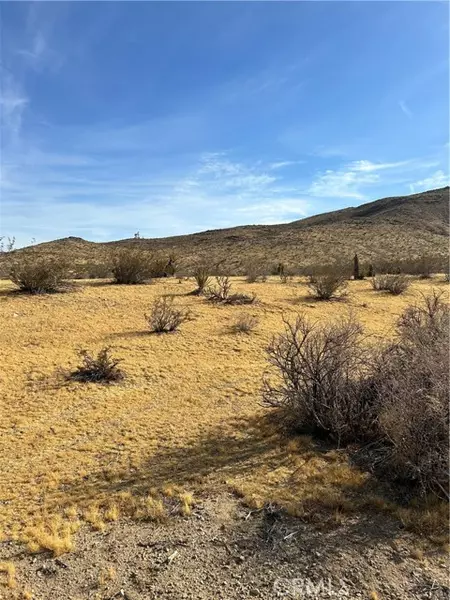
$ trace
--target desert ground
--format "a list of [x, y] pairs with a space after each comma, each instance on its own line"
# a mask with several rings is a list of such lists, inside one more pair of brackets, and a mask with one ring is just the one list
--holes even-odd
[[[368, 280], [349, 282], [346, 300], [321, 302], [310, 299], [305, 281], [297, 278], [283, 285], [275, 276], [264, 283], [248, 284], [244, 278], [232, 278], [234, 290], [257, 294], [258, 302], [249, 306], [214, 306], [201, 297], [189, 295], [195, 287], [193, 280], [170, 278], [139, 286], [113, 285], [103, 280], [76, 281], [72, 290], [61, 294], [29, 296], [15, 293], [11, 282], [0, 281], [0, 458], [0, 598], [66, 599], [97, 598], [188, 598], [213, 599], [297, 597], [400, 598], [446, 598], [447, 591], [446, 507], [409, 503], [395, 495], [387, 485], [352, 461], [351, 449], [333, 449], [306, 436], [289, 437], [279, 432], [262, 400], [261, 387], [268, 365], [265, 349], [273, 335], [283, 331], [283, 318], [293, 319], [299, 311], [313, 320], [332, 320], [352, 312], [363, 325], [372, 342], [391, 339], [396, 319], [406, 306], [435, 287], [449, 293], [441, 275], [428, 280], [416, 280], [406, 293], [396, 297], [373, 291]], [[78, 349], [96, 351], [108, 345], [127, 377], [113, 385], [69, 381], [64, 374], [79, 365]], [[193, 317], [174, 334], [150, 334], [145, 318], [155, 298], [170, 294], [178, 306], [191, 309]], [[251, 334], [233, 333], [231, 326], [243, 312], [255, 316], [259, 322]], [[316, 595], [302, 588], [307, 577], [316, 584], [332, 578], [331, 588]]]

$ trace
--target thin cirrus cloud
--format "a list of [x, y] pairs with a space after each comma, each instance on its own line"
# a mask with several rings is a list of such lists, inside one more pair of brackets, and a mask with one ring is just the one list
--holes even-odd
[[401, 100], [398, 103], [401, 110], [409, 119], [412, 119], [413, 118], [413, 114], [409, 107], [407, 105], [405, 101]]

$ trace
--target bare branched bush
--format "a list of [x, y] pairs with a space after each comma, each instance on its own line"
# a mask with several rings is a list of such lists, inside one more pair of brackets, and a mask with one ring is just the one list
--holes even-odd
[[252, 315], [246, 313], [242, 313], [237, 319], [230, 327], [231, 331], [235, 333], [244, 333], [249, 334], [254, 331], [257, 326], [259, 322], [258, 318]]
[[424, 298], [420, 305], [408, 307], [398, 321], [398, 339], [386, 348], [380, 359], [376, 387], [381, 400], [380, 423], [383, 433], [392, 445], [392, 451], [387, 467], [395, 474], [402, 478], [418, 482], [423, 492], [432, 491], [448, 498], [449, 474], [449, 455], [448, 451], [449, 429], [449, 335], [450, 315], [448, 303], [443, 302], [441, 293], [436, 293]]
[[63, 260], [55, 258], [48, 258], [29, 255], [18, 259], [14, 262], [10, 270], [9, 277], [14, 284], [23, 292], [34, 294], [47, 293], [55, 293], [67, 289], [68, 266]]
[[142, 284], [150, 280], [152, 269], [151, 257], [147, 252], [136, 249], [122, 248], [113, 255], [112, 260], [112, 266], [111, 270], [113, 275], [114, 282], [118, 284]]
[[86, 382], [103, 382], [107, 383], [124, 379], [124, 373], [118, 366], [122, 359], [113, 359], [110, 354], [111, 348], [105, 347], [98, 352], [96, 357], [84, 349], [80, 350], [79, 354], [82, 359], [82, 364], [76, 370], [69, 374], [69, 378], [77, 381]]
[[190, 310], [179, 309], [174, 306], [174, 301], [172, 297], [162, 297], [155, 300], [149, 315], [145, 315], [151, 332], [154, 333], [167, 333], [176, 331], [183, 322], [190, 320], [192, 317]]
[[232, 285], [229, 277], [227, 276], [219, 275], [214, 278], [216, 282], [214, 286], [210, 286], [204, 290], [209, 300], [213, 302], [226, 302], [229, 298]]
[[408, 289], [410, 285], [410, 281], [405, 275], [399, 274], [379, 274], [381, 275], [376, 275], [372, 278], [371, 283], [374, 290], [379, 291], [386, 291], [394, 295], [400, 295]]
[[362, 342], [362, 327], [350, 317], [334, 324], [320, 325], [311, 323], [302, 315], [293, 323], [285, 322], [285, 332], [273, 340], [268, 349], [269, 363], [277, 369], [279, 380], [274, 384], [265, 380], [264, 398], [267, 404], [279, 408], [287, 424], [296, 428], [333, 438], [338, 444], [368, 437], [376, 427], [376, 402], [370, 385], [370, 357]]
[[256, 300], [256, 295], [254, 294], [250, 296], [242, 293], [237, 293], [231, 294], [231, 289], [232, 285], [228, 276], [218, 275], [220, 276], [216, 276], [216, 286], [211, 286], [205, 290], [205, 294], [208, 300], [212, 302], [230, 305], [240, 305], [253, 304]]
[[321, 273], [320, 271], [316, 274], [310, 274], [308, 280], [308, 286], [313, 296], [320, 300], [327, 300], [344, 296], [347, 285], [346, 277], [338, 270], [325, 270]]

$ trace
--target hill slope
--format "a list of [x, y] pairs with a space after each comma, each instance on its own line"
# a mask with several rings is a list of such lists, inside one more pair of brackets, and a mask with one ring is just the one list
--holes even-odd
[[405, 259], [426, 254], [446, 256], [448, 252], [449, 212], [449, 187], [406, 196], [386, 198], [359, 206], [331, 212], [307, 218], [287, 224], [244, 226], [165, 238], [151, 239], [127, 239], [101, 244], [70, 237], [17, 251], [64, 255], [77, 262], [94, 261], [104, 261], [113, 249], [122, 246], [138, 247], [156, 252], [175, 253], [186, 266], [199, 258], [204, 258], [212, 262], [222, 261], [224, 266], [231, 271], [239, 271], [251, 260], [257, 259], [272, 264], [281, 261], [293, 265], [323, 264], [352, 257], [356, 251], [361, 259], [374, 261], [378, 258]]

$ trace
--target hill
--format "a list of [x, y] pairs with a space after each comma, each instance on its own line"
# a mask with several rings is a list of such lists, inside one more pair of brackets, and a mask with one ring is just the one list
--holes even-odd
[[257, 260], [271, 265], [280, 261], [293, 266], [304, 266], [334, 262], [357, 253], [363, 261], [375, 261], [381, 259], [408, 259], [425, 255], [448, 256], [449, 210], [449, 186], [407, 196], [385, 198], [358, 206], [322, 214], [285, 224], [244, 226], [208, 231], [187, 235], [153, 239], [127, 239], [105, 243], [88, 242], [80, 238], [71, 237], [18, 250], [14, 254], [32, 252], [43, 254], [56, 254], [68, 257], [74, 263], [103, 262], [116, 247], [136, 247], [166, 254], [175, 253], [183, 265], [188, 265], [198, 259], [204, 259], [215, 263], [220, 262], [231, 272], [241, 272], [249, 261]]

